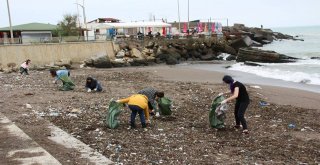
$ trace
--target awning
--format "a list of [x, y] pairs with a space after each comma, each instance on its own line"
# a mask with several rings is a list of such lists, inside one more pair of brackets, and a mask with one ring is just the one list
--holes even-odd
[[142, 28], [146, 27], [159, 28], [167, 27], [171, 27], [171, 24], [166, 23], [162, 22], [132, 22], [128, 23], [104, 23], [100, 25], [99, 25], [95, 28], [107, 28], [105, 29], [112, 28], [120, 29], [123, 28], [138, 28], [142, 27]]

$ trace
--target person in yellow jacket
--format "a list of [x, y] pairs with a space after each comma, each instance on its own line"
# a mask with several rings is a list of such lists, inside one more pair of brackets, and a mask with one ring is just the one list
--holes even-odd
[[118, 103], [127, 103], [131, 111], [132, 111], [131, 116], [130, 124], [131, 128], [132, 129], [136, 127], [135, 122], [135, 118], [138, 112], [142, 126], [142, 128], [146, 128], [146, 119], [148, 123], [150, 122], [149, 115], [149, 107], [153, 106], [148, 102], [148, 100], [147, 96], [140, 94], [135, 94], [125, 99], [123, 99], [117, 100]]

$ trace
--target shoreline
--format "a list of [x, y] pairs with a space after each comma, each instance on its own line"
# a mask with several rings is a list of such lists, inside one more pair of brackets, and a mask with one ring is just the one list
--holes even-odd
[[[311, 109], [319, 109], [318, 105], [320, 101], [320, 93], [299, 89], [285, 87], [279, 86], [266, 85], [255, 83], [249, 83], [245, 81], [241, 81], [244, 79], [239, 79], [237, 73], [231, 75], [236, 77], [235, 79], [245, 84], [247, 88], [256, 94], [260, 95], [261, 99], [264, 99], [264, 101], [281, 105], [291, 105], [297, 107]], [[159, 76], [159, 79], [173, 81], [196, 82], [205, 83], [222, 84], [222, 78], [225, 73], [217, 71], [199, 69], [191, 67], [185, 66], [173, 66], [161, 65], [159, 66], [155, 66], [139, 68], [143, 70], [147, 69], [150, 73], [154, 73], [155, 75]], [[250, 86], [260, 85], [261, 89], [257, 89]], [[261, 77], [255, 76], [256, 79], [260, 79]]]
[[[244, 83], [255, 85], [260, 85], [278, 87], [293, 89], [296, 89], [306, 91], [320, 94], [320, 85], [306, 84], [289, 81], [285, 81], [280, 79], [275, 79], [266, 77], [262, 77], [251, 73], [242, 72], [240, 71], [228, 70], [224, 68], [226, 67], [236, 63], [234, 63], [229, 62], [225, 63], [221, 62], [223, 63], [213, 63], [212, 64], [206, 63], [188, 63], [180, 65], [176, 65], [182, 67], [186, 67], [194, 69], [204, 70], [208, 71], [217, 72], [230, 75], [237, 78], [240, 81]], [[217, 65], [211, 65], [215, 64]]]

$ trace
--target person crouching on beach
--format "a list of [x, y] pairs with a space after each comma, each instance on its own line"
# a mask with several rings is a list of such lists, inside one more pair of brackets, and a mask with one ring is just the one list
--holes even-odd
[[75, 85], [72, 80], [71, 80], [69, 76], [70, 76], [70, 72], [67, 70], [57, 70], [51, 69], [50, 72], [51, 76], [55, 78], [56, 79], [52, 82], [56, 84], [58, 80], [61, 80], [63, 84], [60, 88], [59, 86], [59, 90], [65, 91], [72, 90], [74, 89]]
[[240, 123], [242, 125], [243, 129], [242, 133], [245, 134], [249, 134], [246, 121], [244, 117], [245, 112], [250, 102], [248, 93], [245, 86], [241, 83], [237, 81], [234, 81], [232, 77], [227, 75], [225, 75], [222, 80], [223, 80], [224, 83], [229, 84], [232, 96], [222, 101], [221, 104], [224, 104], [231, 100], [236, 99], [235, 110], [234, 112], [236, 124], [234, 127], [237, 129], [241, 128], [240, 127]]
[[28, 69], [31, 62], [30, 58], [29, 60], [28, 58], [26, 61], [21, 64], [20, 69], [20, 73], [22, 74], [29, 75], [28, 70], [30, 69]]
[[141, 94], [147, 96], [149, 103], [152, 105], [149, 110], [149, 114], [152, 115], [156, 115], [156, 117], [159, 117], [160, 115], [159, 111], [157, 107], [158, 107], [156, 100], [159, 100], [157, 99], [164, 96], [164, 93], [162, 92], [160, 92], [155, 89], [151, 87], [146, 87], [148, 88], [145, 88], [139, 91], [138, 94]]
[[95, 79], [91, 77], [87, 77], [86, 82], [85, 88], [87, 89], [87, 92], [95, 91], [100, 92], [102, 91], [102, 87], [100, 83]]
[[122, 99], [116, 101], [119, 103], [127, 103], [129, 107], [130, 110], [132, 111], [130, 121], [130, 127], [131, 129], [136, 128], [135, 122], [135, 118], [138, 112], [139, 115], [142, 127], [146, 132], [146, 124], [149, 123], [150, 125], [149, 112], [149, 107], [153, 106], [148, 102], [148, 100], [147, 96], [139, 94], [135, 94], [125, 99]]

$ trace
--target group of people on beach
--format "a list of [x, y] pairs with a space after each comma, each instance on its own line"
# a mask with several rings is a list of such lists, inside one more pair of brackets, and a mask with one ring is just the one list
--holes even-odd
[[[58, 89], [64, 91], [73, 90], [75, 86], [74, 82], [70, 79], [70, 71], [66, 69], [50, 69], [50, 75], [54, 78], [53, 83], [56, 84], [59, 80], [62, 82], [62, 86]], [[100, 92], [102, 91], [102, 87], [99, 81], [91, 77], [87, 77], [85, 87], [88, 93], [89, 92], [96, 91], [96, 92]], [[20, 74], [23, 75], [29, 75], [29, 67], [31, 63], [31, 60], [29, 58], [20, 65]]]
[[[154, 115], [159, 116], [157, 109], [157, 102], [160, 98], [164, 97], [164, 92], [162, 92], [150, 87], [151, 88], [146, 88], [126, 98], [120, 99], [116, 101], [119, 103], [126, 103], [131, 111], [130, 124], [130, 129], [136, 128], [135, 120], [138, 113], [140, 118], [141, 124], [143, 129], [146, 130], [147, 124], [150, 124], [150, 115]], [[222, 79], [223, 82], [229, 85], [231, 96], [223, 100], [220, 104], [225, 104], [235, 99], [236, 100], [234, 112], [235, 122], [234, 129], [240, 129], [242, 125], [242, 133], [247, 134], [249, 133], [246, 121], [244, 116], [250, 102], [249, 96], [245, 86], [239, 81], [235, 81], [231, 76], [225, 75]], [[74, 89], [75, 85], [70, 78], [70, 71], [65, 69], [59, 70], [50, 69], [51, 76], [55, 78], [53, 82], [55, 85], [58, 80], [62, 81], [62, 86], [58, 89], [65, 91]], [[87, 77], [85, 87], [88, 92], [96, 91], [97, 92], [102, 92], [102, 87], [99, 81], [91, 77]], [[20, 65], [20, 73], [27, 75], [29, 74], [28, 69], [32, 60], [28, 59]], [[223, 95], [230, 92], [226, 92], [224, 93], [219, 93], [219, 96]], [[156, 114], [153, 113], [156, 112]]]

